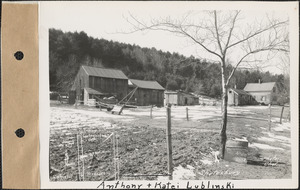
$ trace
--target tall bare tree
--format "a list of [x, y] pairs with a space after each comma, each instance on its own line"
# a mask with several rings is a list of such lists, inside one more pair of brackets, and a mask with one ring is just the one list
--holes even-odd
[[[288, 20], [271, 19], [266, 15], [264, 19], [258, 20], [243, 16], [241, 11], [206, 11], [204, 12], [188, 12], [183, 17], [174, 19], [170, 17], [155, 19], [146, 22], [131, 14], [127, 17], [127, 21], [131, 24], [133, 28], [129, 33], [148, 30], [157, 30], [170, 32], [179, 36], [186, 37], [207, 53], [217, 58], [221, 68], [222, 86], [222, 119], [220, 137], [221, 135], [221, 158], [224, 158], [227, 137], [226, 133], [227, 125], [227, 113], [228, 97], [227, 92], [229, 83], [232, 77], [239, 66], [243, 64], [260, 64], [260, 66], [276, 56], [281, 51], [288, 52]], [[229, 61], [232, 63], [233, 69], [226, 75], [225, 69]]]

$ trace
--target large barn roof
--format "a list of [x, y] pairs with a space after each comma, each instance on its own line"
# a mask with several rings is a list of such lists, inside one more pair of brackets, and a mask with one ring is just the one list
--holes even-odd
[[90, 76], [94, 76], [106, 78], [124, 79], [128, 79], [127, 77], [121, 70], [113, 69], [102, 68], [89, 66], [82, 66], [83, 70]]
[[275, 82], [270, 82], [266, 83], [247, 83], [247, 84], [244, 89], [244, 91], [251, 92], [257, 92], [268, 91], [272, 91], [273, 87], [275, 86]]
[[130, 82], [134, 85], [140, 88], [147, 89], [161, 90], [165, 90], [164, 89], [157, 81], [149, 81], [139, 80], [133, 79], [129, 79]]

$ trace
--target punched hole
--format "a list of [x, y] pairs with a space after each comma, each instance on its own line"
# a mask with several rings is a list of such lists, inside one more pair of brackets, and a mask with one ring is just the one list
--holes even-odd
[[15, 133], [17, 137], [21, 138], [25, 135], [25, 131], [21, 128], [20, 128], [16, 130]]
[[14, 55], [17, 60], [22, 60], [24, 56], [23, 52], [21, 51], [17, 51]]

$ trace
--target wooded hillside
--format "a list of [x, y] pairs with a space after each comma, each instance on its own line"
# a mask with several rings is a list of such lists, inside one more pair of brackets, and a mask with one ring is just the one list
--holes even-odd
[[[218, 98], [221, 94], [221, 82], [220, 67], [217, 63], [213, 63], [205, 59], [201, 59], [193, 57], [186, 57], [177, 53], [163, 52], [154, 48], [143, 48], [139, 46], [89, 37], [85, 32], [67, 32], [65, 33], [60, 30], [49, 29], [49, 49], [50, 91], [62, 91], [64, 92], [69, 90], [81, 65], [88, 65], [99, 66], [109, 68], [116, 68], [122, 70], [129, 78], [147, 80], [156, 80], [164, 87], [169, 90], [183, 90], [189, 92], [193, 92]], [[243, 89], [246, 83], [251, 83], [258, 82], [259, 78], [263, 82], [278, 82], [279, 85], [285, 96], [288, 96], [289, 90], [289, 78], [282, 75], [274, 75], [268, 72], [261, 72], [257, 70], [237, 70], [229, 85], [233, 88], [235, 84], [238, 89]]]

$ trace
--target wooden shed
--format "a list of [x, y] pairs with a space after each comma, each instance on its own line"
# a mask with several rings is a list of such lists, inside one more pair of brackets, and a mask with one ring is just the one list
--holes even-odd
[[[72, 98], [76, 98], [84, 102], [84, 104], [87, 104], [88, 100], [96, 97], [101, 98], [113, 96], [120, 100], [128, 93], [128, 78], [121, 70], [104, 68], [88, 66], [81, 66], [77, 74], [70, 92], [71, 96], [68, 97]], [[75, 100], [71, 99], [68, 101], [71, 103], [75, 102]]]
[[231, 87], [228, 91], [228, 105], [232, 105], [236, 106], [243, 105], [251, 105], [256, 103], [255, 99], [250, 94], [243, 90], [232, 88]]
[[130, 91], [136, 88], [137, 86], [137, 89], [134, 94], [132, 98], [138, 106], [148, 106], [150, 105], [163, 106], [164, 100], [164, 91], [165, 89], [156, 81], [148, 81], [132, 79], [129, 79], [128, 83]]
[[165, 94], [165, 104], [180, 105], [178, 106], [189, 105], [198, 105], [199, 103], [199, 97], [196, 96], [192, 94], [181, 91], [166, 91]]

